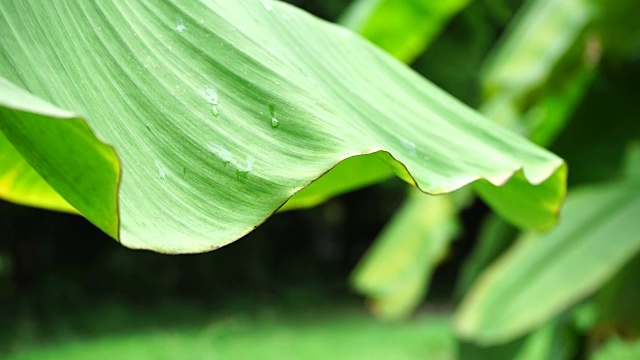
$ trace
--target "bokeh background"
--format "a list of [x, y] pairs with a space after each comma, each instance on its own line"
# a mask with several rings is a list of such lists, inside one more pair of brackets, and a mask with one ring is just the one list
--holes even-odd
[[[243, 239], [210, 253], [174, 256], [125, 249], [80, 217], [24, 207], [0, 201], [0, 357], [15, 359], [323, 359], [331, 355], [340, 359], [451, 359], [458, 358], [513, 359], [508, 345], [492, 356], [468, 350], [455, 339], [449, 317], [459, 300], [455, 293], [462, 266], [476, 244], [481, 223], [491, 214], [486, 205], [475, 199], [461, 214], [462, 229], [433, 275], [428, 295], [411, 318], [400, 321], [381, 321], [370, 315], [367, 301], [351, 289], [348, 279], [356, 264], [404, 200], [408, 190], [406, 184], [396, 179], [333, 199], [313, 209], [278, 214]], [[640, 47], [603, 57], [593, 82], [550, 148], [569, 162], [571, 186], [609, 180], [620, 174], [628, 144], [640, 138]], [[522, 3], [518, 0], [476, 0], [454, 17], [425, 52], [412, 62], [412, 68], [474, 108], [482, 102], [480, 68]], [[337, 20], [351, 0], [293, 0], [289, 2], [327, 20]], [[594, 345], [592, 334], [574, 335], [569, 358], [586, 358]], [[627, 336], [634, 337], [638, 332], [629, 327]], [[608, 333], [620, 330], [613, 324]]]

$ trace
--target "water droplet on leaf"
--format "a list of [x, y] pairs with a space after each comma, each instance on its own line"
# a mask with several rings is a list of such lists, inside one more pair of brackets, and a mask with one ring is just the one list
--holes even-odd
[[163, 164], [161, 162], [157, 161], [155, 161], [155, 166], [157, 167], [159, 176], [163, 181], [165, 181], [167, 177], [167, 171]]
[[209, 144], [208, 147], [209, 151], [219, 157], [222, 161], [224, 166], [226, 167], [229, 163], [233, 162], [233, 158], [231, 154], [227, 149], [222, 146], [218, 146], [214, 144]]
[[253, 170], [253, 164], [255, 163], [255, 159], [253, 157], [249, 156], [246, 159], [246, 165], [244, 168], [245, 171], [249, 172]]
[[242, 165], [238, 163], [234, 163], [237, 169], [236, 170], [236, 176], [239, 181], [242, 178], [246, 179], [248, 178], [248, 174], [253, 170], [253, 164], [255, 163], [255, 159], [253, 157], [249, 156], [246, 159], [246, 165]]
[[180, 33], [184, 32], [187, 29], [182, 20], [183, 19], [178, 18], [176, 27], [175, 28], [176, 31]]
[[212, 86], [211, 86], [204, 88], [201, 93], [202, 97], [210, 104], [212, 105], [211, 110], [214, 116], [218, 116], [219, 115], [219, 111], [218, 107], [219, 103], [219, 98], [218, 93], [216, 88]]
[[240, 162], [236, 161], [232, 155], [225, 147], [215, 144], [208, 144], [207, 146], [209, 151], [214, 154], [221, 159], [225, 168], [228, 164], [232, 164], [236, 168], [235, 172], [238, 180], [242, 178], [247, 179], [249, 174], [253, 170], [253, 166], [255, 162], [254, 158], [250, 156], [246, 156], [245, 164], [241, 164]]
[[273, 5], [272, 0], [262, 0], [262, 4], [265, 9], [270, 12], [271, 11], [273, 10]]
[[401, 144], [412, 156], [416, 156], [417, 154], [417, 148], [415, 143], [405, 138], [399, 138]]
[[269, 112], [271, 116], [271, 126], [272, 128], [276, 128], [278, 127], [280, 123], [278, 119], [275, 116], [275, 105], [271, 104], [269, 104]]

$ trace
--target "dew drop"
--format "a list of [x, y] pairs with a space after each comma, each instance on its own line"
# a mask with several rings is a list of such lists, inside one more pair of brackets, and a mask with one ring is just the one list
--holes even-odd
[[187, 29], [183, 22], [181, 18], [178, 18], [177, 23], [175, 29], [178, 33], [182, 33], [183, 32]]
[[156, 168], [157, 166], [159, 177], [164, 181], [165, 181], [167, 177], [167, 171], [163, 164], [160, 162], [156, 160], [155, 163]]
[[205, 88], [202, 92], [203, 96], [208, 103], [216, 105], [219, 103], [219, 99], [218, 95], [217, 90], [215, 87], [211, 86]]
[[255, 159], [253, 157], [249, 156], [246, 159], [246, 165], [242, 165], [237, 163], [233, 164], [236, 166], [236, 176], [238, 180], [241, 180], [242, 178], [246, 179], [248, 178], [248, 174], [253, 170], [253, 164], [255, 163]]
[[255, 163], [255, 159], [253, 157], [249, 156], [246, 159], [246, 166], [243, 167], [242, 170], [248, 172], [252, 171], [253, 169], [253, 164]]
[[208, 146], [208, 150], [212, 153], [219, 157], [225, 168], [229, 163], [233, 162], [233, 158], [231, 154], [227, 149], [222, 146], [218, 146], [214, 144], [209, 144]]
[[272, 128], [276, 128], [278, 127], [280, 123], [278, 119], [275, 116], [275, 105], [271, 104], [269, 104], [269, 112], [271, 116], [271, 126]]
[[412, 156], [416, 156], [417, 155], [417, 151], [416, 144], [413, 142], [407, 139], [403, 138], [399, 138], [401, 144]]
[[239, 163], [241, 162], [235, 160], [231, 153], [223, 146], [212, 143], [207, 145], [208, 150], [215, 155], [222, 161], [225, 169], [229, 163], [235, 167], [235, 173], [238, 180], [248, 178], [248, 174], [253, 170], [253, 166], [255, 162], [254, 158], [250, 156], [246, 156], [245, 164]]
[[202, 97], [210, 104], [211, 104], [211, 110], [214, 116], [218, 116], [219, 114], [219, 108], [218, 110], [219, 100], [218, 93], [216, 88], [212, 86], [211, 86], [204, 88], [201, 92]]
[[273, 10], [273, 5], [272, 0], [262, 0], [262, 4], [265, 9], [270, 12]]

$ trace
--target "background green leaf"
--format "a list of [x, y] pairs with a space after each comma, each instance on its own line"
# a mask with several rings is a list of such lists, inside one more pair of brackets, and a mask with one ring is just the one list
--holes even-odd
[[616, 185], [593, 186], [574, 191], [568, 198], [559, 225], [549, 233], [540, 235], [530, 234], [525, 236], [483, 274], [461, 306], [457, 315], [457, 327], [460, 334], [481, 343], [498, 343], [516, 337], [537, 326], [571, 304], [591, 293], [600, 286], [640, 250], [640, 226], [635, 220], [640, 212], [640, 196], [634, 183], [623, 182]]
[[548, 145], [567, 120], [593, 78], [595, 65], [599, 62], [599, 43], [596, 37], [587, 37], [586, 30], [593, 23], [597, 13], [596, 4], [589, 0], [528, 0], [522, 7], [502, 38], [494, 53], [487, 58], [483, 70], [483, 84], [485, 99], [480, 109], [486, 115], [533, 138], [538, 143]]
[[500, 92], [509, 93], [513, 96], [521, 95], [522, 90], [531, 89], [544, 82], [558, 62], [575, 43], [593, 17], [595, 8], [589, 0], [567, 0], [563, 1], [551, 0], [528, 0], [519, 13], [519, 18], [515, 18], [508, 30], [508, 35], [504, 37], [496, 52], [488, 59], [484, 70], [484, 76], [487, 94], [494, 95]]
[[403, 62], [409, 63], [424, 50], [446, 24], [450, 18], [469, 4], [470, 0], [442, 0], [438, 1], [424, 0], [359, 0], [352, 3], [350, 7], [345, 11], [339, 23], [359, 33]]
[[479, 232], [478, 237], [477, 244], [465, 262], [458, 279], [456, 293], [461, 298], [469, 289], [477, 279], [480, 273], [494, 261], [511, 244], [518, 234], [518, 230], [496, 215], [492, 215], [485, 220]]
[[619, 339], [612, 339], [603, 346], [593, 357], [594, 360], [628, 360], [635, 359], [640, 357], [640, 341], [632, 341], [626, 342]]
[[[455, 208], [450, 196], [432, 196], [426, 197], [422, 194], [414, 194], [406, 199], [406, 203], [377, 238], [375, 245], [365, 255], [354, 272], [352, 282], [354, 287], [371, 298], [371, 308], [374, 313], [386, 318], [405, 318], [422, 300], [434, 268], [445, 255], [450, 241], [459, 230], [457, 219], [454, 215]], [[413, 196], [421, 196], [421, 201], [412, 201]]]

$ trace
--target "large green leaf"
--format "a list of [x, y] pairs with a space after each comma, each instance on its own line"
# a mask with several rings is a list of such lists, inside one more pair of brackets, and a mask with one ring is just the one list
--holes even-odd
[[[382, 157], [398, 173], [430, 194], [449, 192], [482, 178], [500, 186], [521, 168], [529, 182], [539, 185], [562, 167], [562, 160], [484, 119], [395, 60], [347, 30], [319, 20], [291, 6], [278, 2], [263, 1], [123, 2], [118, 1], [82, 2], [15, 1], [0, 3], [2, 43], [0, 73], [10, 81], [47, 102], [81, 115], [98, 137], [114, 147], [120, 161], [122, 174], [117, 195], [119, 210], [93, 219], [64, 193], [60, 194], [94, 223], [115, 218], [120, 219], [119, 240], [126, 246], [168, 252], [193, 252], [214, 249], [239, 238], [264, 221], [289, 198], [344, 159], [363, 154]], [[72, 157], [82, 157], [82, 151], [70, 155], [54, 147], [37, 146], [43, 134], [53, 134], [55, 121], [43, 122], [39, 131], [25, 131], [30, 125], [19, 116], [12, 123], [3, 116], [3, 133], [40, 174], [55, 173], [59, 162]], [[100, 198], [116, 197], [115, 189], [99, 185], [86, 178], [71, 178], [78, 188], [68, 190], [79, 197], [87, 186]], [[106, 176], [112, 168], [104, 165], [94, 176]], [[84, 151], [88, 153], [93, 145], [86, 143]], [[59, 142], [68, 141], [60, 133]], [[6, 110], [18, 114], [13, 106]], [[15, 135], [21, 131], [31, 136]]]
[[[501, 187], [497, 187], [488, 181], [478, 181], [474, 187], [476, 193], [502, 217], [521, 228], [530, 228], [538, 230], [546, 230], [555, 225], [561, 204], [565, 196], [565, 189], [560, 186], [566, 182], [566, 167], [563, 167], [544, 183], [536, 186], [530, 184], [522, 173], [516, 174], [509, 183]], [[538, 206], [528, 206], [534, 202]]]
[[618, 184], [594, 186], [575, 191], [568, 197], [559, 225], [549, 233], [540, 235], [530, 234], [525, 236], [508, 252], [482, 275], [463, 303], [457, 315], [457, 327], [460, 335], [481, 343], [499, 343], [516, 337], [535, 327], [583, 297], [593, 292], [640, 250], [640, 224], [637, 220], [640, 209], [640, 194], [636, 182], [628, 181]]

